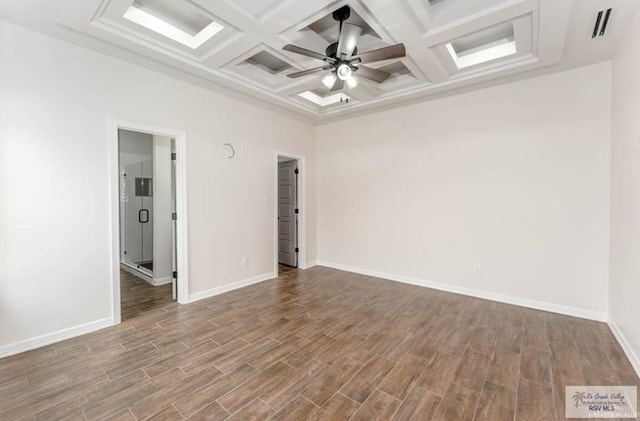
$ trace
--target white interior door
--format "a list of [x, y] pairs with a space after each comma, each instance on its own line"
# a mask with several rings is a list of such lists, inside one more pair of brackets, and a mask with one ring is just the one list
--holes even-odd
[[172, 296], [175, 301], [177, 298], [177, 281], [178, 283], [177, 274], [177, 218], [176, 195], [176, 156], [175, 139], [171, 139], [171, 205], [172, 213], [171, 236], [172, 240], [171, 245], [172, 273]]
[[278, 253], [279, 263], [289, 266], [297, 267], [297, 203], [297, 160], [292, 160], [278, 163]]

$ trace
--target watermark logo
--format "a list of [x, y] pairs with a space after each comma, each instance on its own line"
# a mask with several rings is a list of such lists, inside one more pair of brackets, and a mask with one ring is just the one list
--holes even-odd
[[622, 418], [637, 419], [638, 415], [637, 402], [637, 386], [565, 386], [565, 418]]

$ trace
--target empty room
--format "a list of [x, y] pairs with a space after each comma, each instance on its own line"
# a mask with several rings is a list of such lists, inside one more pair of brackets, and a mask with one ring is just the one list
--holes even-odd
[[638, 419], [640, 376], [640, 0], [0, 0], [0, 421], [320, 420], [557, 421], [568, 419]]

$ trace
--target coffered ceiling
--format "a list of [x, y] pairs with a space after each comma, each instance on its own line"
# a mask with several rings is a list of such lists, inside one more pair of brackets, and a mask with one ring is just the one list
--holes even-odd
[[[639, 8], [635, 0], [226, 0], [4, 0], [0, 4], [1, 17], [100, 51], [110, 44], [109, 54], [119, 55], [117, 50], [145, 57], [146, 65], [160, 71], [172, 70], [172, 74], [205, 80], [212, 89], [229, 89], [317, 121], [329, 120], [404, 103], [552, 71], [557, 71], [609, 59], [630, 18]], [[283, 45], [294, 44], [323, 54], [328, 45], [338, 40], [339, 24], [332, 17], [332, 12], [347, 4], [352, 10], [348, 22], [363, 28], [357, 47], [360, 53], [398, 43], [405, 43], [407, 57], [373, 63], [369, 66], [391, 73], [391, 77], [382, 84], [360, 77], [358, 87], [331, 92], [321, 84], [323, 72], [295, 79], [286, 76], [291, 73], [324, 65], [322, 61], [282, 50]], [[606, 19], [606, 30], [600, 34]]]

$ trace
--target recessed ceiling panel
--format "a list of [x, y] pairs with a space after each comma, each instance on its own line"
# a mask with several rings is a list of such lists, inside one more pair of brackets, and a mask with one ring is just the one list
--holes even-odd
[[187, 2], [180, 0], [135, 0], [132, 5], [127, 8], [123, 15], [125, 19], [188, 47], [195, 50], [223, 29], [222, 25], [205, 16]]
[[273, 74], [282, 73], [284, 70], [291, 69], [290, 65], [284, 61], [265, 51], [260, 51], [247, 59], [245, 62], [253, 65]]
[[447, 49], [459, 70], [468, 67], [489, 62], [498, 59], [517, 54], [517, 48], [514, 36], [513, 24], [511, 22], [502, 24], [465, 36], [447, 44]]
[[398, 77], [408, 75], [415, 78], [414, 74], [400, 61], [395, 62], [387, 64], [378, 68], [380, 70], [390, 73], [394, 77]]
[[213, 21], [190, 3], [184, 0], [134, 0], [132, 6], [145, 11], [179, 28], [193, 36], [197, 34], [207, 27]]
[[298, 96], [320, 107], [327, 107], [332, 105], [341, 104], [348, 104], [351, 98], [347, 95], [343, 93], [331, 93], [323, 95], [317, 92], [322, 91], [320, 88], [320, 90], [306, 91], [299, 93]]

